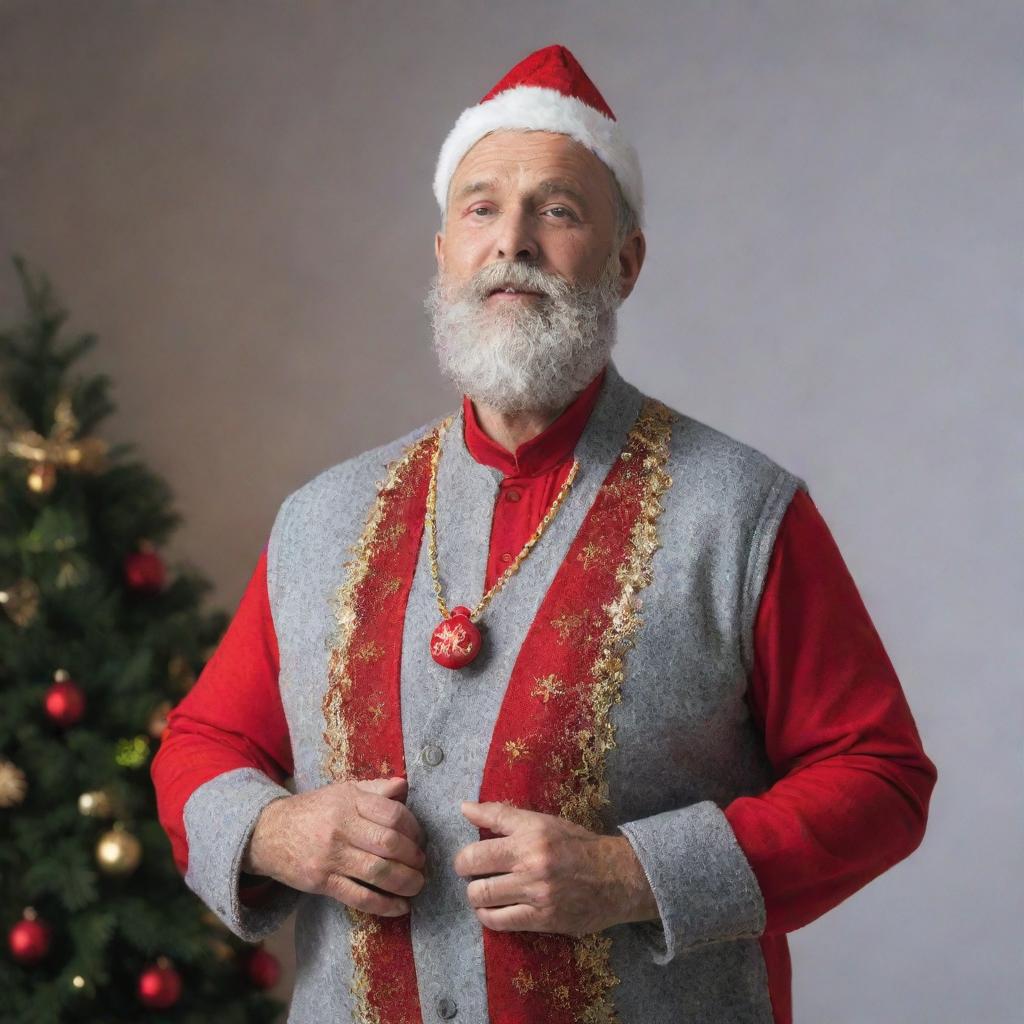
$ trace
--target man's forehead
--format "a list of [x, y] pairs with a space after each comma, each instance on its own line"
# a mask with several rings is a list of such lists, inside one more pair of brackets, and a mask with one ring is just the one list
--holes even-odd
[[[549, 177], [530, 186], [530, 190], [539, 195], [567, 195], [585, 204], [584, 190], [576, 180], [570, 177]], [[498, 190], [505, 183], [502, 179], [491, 177], [486, 178], [472, 178], [457, 186], [452, 194], [454, 199], [463, 199], [474, 194]]]
[[531, 188], [542, 194], [562, 193], [582, 197], [586, 193], [611, 190], [611, 172], [596, 155], [569, 136], [554, 133], [511, 131], [506, 130], [484, 136], [462, 159], [453, 176], [450, 194], [452, 198], [462, 198], [480, 192], [527, 180]]

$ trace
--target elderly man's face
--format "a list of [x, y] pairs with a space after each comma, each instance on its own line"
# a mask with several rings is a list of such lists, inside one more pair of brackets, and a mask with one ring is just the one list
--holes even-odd
[[502, 131], [481, 138], [459, 163], [450, 186], [445, 231], [436, 236], [437, 273], [427, 298], [441, 370], [467, 395], [504, 412], [563, 408], [605, 365], [615, 341], [617, 307], [631, 290], [644, 256], [644, 238], [638, 230], [618, 246], [615, 184], [610, 170], [585, 147], [561, 133]]
[[[557, 275], [570, 283], [596, 281], [610, 256], [616, 233], [616, 201], [609, 169], [588, 149], [567, 135], [544, 132], [497, 131], [479, 140], [461, 160], [450, 184], [445, 233], [436, 235], [437, 266], [452, 284], [465, 281], [486, 265], [501, 261], [530, 260], [545, 272]], [[537, 295], [497, 293], [488, 303], [537, 302]]]

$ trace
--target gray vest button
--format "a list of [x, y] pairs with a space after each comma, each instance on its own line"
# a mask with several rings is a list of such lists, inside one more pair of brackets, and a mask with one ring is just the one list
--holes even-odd
[[448, 1020], [454, 1018], [457, 1014], [458, 1009], [455, 1001], [447, 997], [443, 997], [438, 1000], [436, 1006], [437, 1014], [441, 1019]]
[[439, 746], [428, 744], [421, 750], [421, 758], [426, 765], [433, 766], [440, 764], [444, 757], [444, 752]]

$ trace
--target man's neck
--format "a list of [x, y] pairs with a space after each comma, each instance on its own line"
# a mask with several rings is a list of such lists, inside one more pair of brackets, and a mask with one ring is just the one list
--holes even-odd
[[480, 427], [487, 436], [510, 452], [515, 453], [519, 446], [540, 434], [561, 415], [571, 402], [559, 408], [548, 410], [528, 410], [512, 413], [506, 413], [474, 400], [473, 405]]

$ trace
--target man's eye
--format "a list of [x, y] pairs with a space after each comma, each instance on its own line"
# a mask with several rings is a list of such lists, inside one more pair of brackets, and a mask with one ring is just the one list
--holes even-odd
[[546, 212], [553, 213], [560, 211], [566, 216], [557, 217], [556, 219], [574, 219], [574, 214], [568, 208], [561, 206], [549, 208], [550, 209]]
[[477, 208], [472, 208], [470, 212], [474, 214], [483, 212], [484, 213], [489, 213], [490, 209], [486, 207], [475, 207]]

